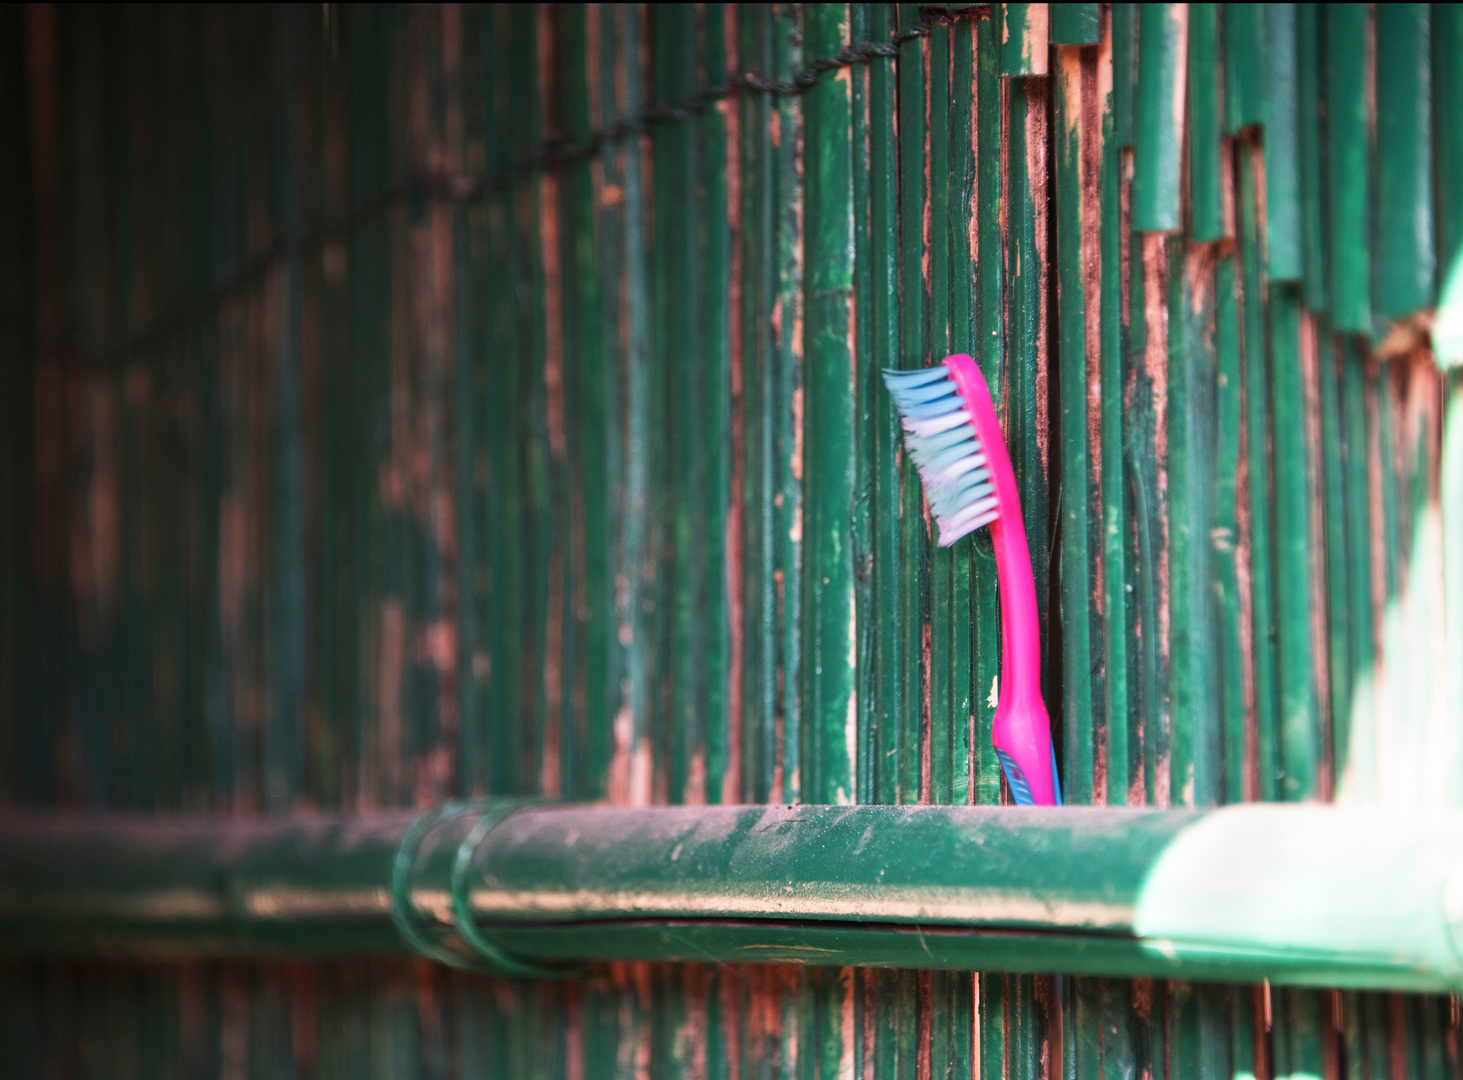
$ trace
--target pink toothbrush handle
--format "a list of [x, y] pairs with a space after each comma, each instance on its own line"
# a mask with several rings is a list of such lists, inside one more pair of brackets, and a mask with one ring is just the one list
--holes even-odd
[[989, 525], [995, 552], [1002, 621], [1002, 671], [992, 733], [993, 746], [1019, 769], [1020, 779], [1010, 778], [1013, 788], [1023, 779], [1034, 805], [1060, 805], [1049, 716], [1040, 691], [1040, 626], [1030, 556], [1023, 523], [1020, 499], [1004, 438], [987, 385], [972, 357], [960, 354], [945, 359], [977, 433], [995, 491], [999, 516]]

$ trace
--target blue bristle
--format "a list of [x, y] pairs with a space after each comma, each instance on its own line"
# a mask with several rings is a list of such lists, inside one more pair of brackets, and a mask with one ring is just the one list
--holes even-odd
[[963, 407], [963, 403], [957, 394], [952, 393], [947, 396], [928, 403], [907, 403], [897, 401], [901, 412], [905, 417], [916, 419], [925, 419], [956, 411]]
[[979, 445], [973, 436], [968, 436], [966, 441], [943, 448], [934, 453], [926, 452], [929, 456], [923, 464], [933, 475], [939, 471], [979, 452]]
[[928, 436], [906, 435], [906, 441], [912, 453], [922, 451], [928, 453], [935, 453], [958, 443], [974, 442], [974, 437], [967, 424]]
[[995, 519], [997, 508], [984, 453], [955, 383], [943, 365], [916, 371], [884, 371], [885, 382], [904, 421], [906, 449], [920, 472], [930, 509], [940, 530], [939, 545], [944, 547]]
[[1008, 754], [996, 747], [996, 752], [1006, 778], [1012, 797], [1017, 805], [1028, 806], [1034, 805], [1034, 800], [1029, 787], [1020, 768]]
[[897, 389], [920, 386], [949, 376], [949, 370], [942, 365], [933, 367], [913, 370], [883, 369], [883, 376], [892, 393]]
[[956, 392], [956, 386], [953, 380], [947, 379], [912, 388], [902, 388], [897, 395], [901, 403], [917, 403], [931, 401]]

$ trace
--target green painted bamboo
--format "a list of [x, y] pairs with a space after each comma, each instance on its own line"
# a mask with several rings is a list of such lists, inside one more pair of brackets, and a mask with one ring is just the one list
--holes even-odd
[[[562, 688], [565, 715], [566, 779], [567, 789], [583, 796], [603, 793], [610, 752], [610, 667], [612, 660], [610, 609], [614, 594], [609, 572], [610, 539], [608, 516], [609, 476], [602, 450], [607, 449], [606, 397], [611, 379], [604, 362], [601, 278], [595, 227], [595, 194], [590, 166], [587, 161], [568, 170], [559, 186], [563, 280], [562, 366], [565, 391], [565, 422], [572, 425], [568, 444], [569, 490], [572, 518], [566, 556], [570, 582], [564, 593], [565, 637], [576, 647], [565, 649]], [[588, 54], [599, 42], [590, 40], [587, 9], [570, 5], [559, 14], [560, 123], [569, 139], [585, 139], [592, 125], [591, 102], [602, 91], [589, 83]], [[705, 703], [709, 725], [718, 714]]]
[[1299, 150], [1298, 48], [1295, 4], [1283, 3], [1264, 6], [1264, 105], [1266, 272], [1270, 282], [1300, 281], [1303, 275], [1302, 199]]
[[[775, 292], [773, 405], [775, 472], [774, 514], [781, 623], [779, 644], [782, 781], [782, 800], [793, 803], [801, 798], [801, 730], [802, 542], [804, 521], [803, 454], [806, 441], [803, 420], [803, 341], [799, 332], [803, 322], [803, 190], [800, 181], [798, 154], [803, 111], [796, 98], [781, 97], [774, 103], [779, 131], [789, 135], [772, 140], [773, 207], [776, 242], [773, 258]], [[801, 30], [796, 11], [776, 6], [773, 11], [772, 59], [776, 76], [785, 80], [802, 64]]]
[[[854, 796], [856, 731], [854, 567], [849, 527], [853, 510], [855, 374], [849, 332], [853, 301], [853, 236], [851, 106], [847, 81], [824, 79], [808, 93], [804, 107], [806, 207], [804, 300], [805, 326], [804, 424], [817, 436], [804, 442], [805, 513], [803, 557], [807, 627], [802, 668], [805, 678], [803, 780], [800, 788], [808, 802], [850, 802]], [[835, 54], [847, 39], [846, 7], [816, 4], [805, 11], [804, 45], [815, 55]]]
[[1110, 9], [1112, 47], [1114, 139], [1119, 147], [1131, 147], [1135, 141], [1135, 122], [1137, 102], [1139, 5], [1132, 3], [1114, 3]]
[[1370, 219], [1371, 197], [1369, 107], [1371, 73], [1368, 61], [1369, 14], [1366, 8], [1355, 5], [1328, 5], [1325, 16], [1327, 188], [1329, 203], [1331, 314], [1334, 329], [1344, 333], [1365, 333], [1371, 330], [1371, 236]]
[[[928, 362], [937, 363], [952, 352], [950, 325], [950, 238], [948, 229], [938, 227], [948, 221], [950, 209], [950, 112], [936, 103], [950, 100], [950, 32], [947, 26], [935, 26], [930, 35], [925, 85], [928, 128], [924, 159], [928, 182], [926, 214], [928, 221], [922, 263], [928, 297]], [[951, 741], [957, 726], [953, 665], [957, 626], [968, 626], [968, 603], [964, 612], [955, 608], [954, 577], [959, 555], [955, 550], [938, 548], [931, 542], [928, 549], [928, 747], [928, 800], [934, 803], [950, 803], [951, 771], [956, 762]], [[945, 1025], [932, 1020], [937, 1030], [931, 1053], [941, 1050], [939, 1032]], [[930, 992], [938, 998], [938, 989], [932, 986]]]
[[[871, 213], [872, 158], [871, 71], [862, 64], [850, 72], [852, 201], [853, 213], [853, 316], [855, 323], [853, 358], [857, 373], [854, 410], [855, 466], [850, 532], [854, 573], [856, 745], [853, 802], [876, 802], [875, 783], [878, 762], [880, 654], [875, 581], [876, 531], [880, 525], [875, 490], [880, 479], [879, 428], [885, 425], [879, 391], [882, 378], [880, 366], [874, 362], [873, 319], [874, 303], [872, 249], [867, 216]], [[856, 3], [849, 7], [849, 36], [854, 41], [870, 40], [874, 11], [868, 3]], [[864, 1017], [863, 1006], [856, 1006], [855, 1014], [862, 1025]]]
[[[704, 457], [705, 427], [698, 408], [700, 365], [684, 361], [699, 352], [700, 268], [696, 255], [698, 192], [695, 152], [699, 120], [658, 130], [652, 140], [656, 221], [664, 237], [654, 246], [656, 366], [664, 375], [668, 392], [665, 416], [668, 547], [661, 590], [668, 607], [668, 669], [671, 711], [663, 716], [655, 739], [667, 750], [663, 760], [667, 798], [676, 803], [687, 801], [694, 760], [703, 753], [702, 715], [695, 693], [701, 678], [698, 599], [703, 595], [707, 576], [695, 503], [703, 481], [695, 467]], [[681, 4], [651, 9], [655, 100], [670, 102], [687, 101], [695, 87], [694, 10]]]
[[[780, 750], [775, 746], [777, 625], [773, 460], [771, 314], [774, 308], [773, 273], [774, 231], [769, 99], [757, 95], [743, 97], [738, 106], [741, 148], [742, 298], [744, 493], [744, 681], [744, 800], [760, 802], [774, 798], [773, 772]], [[767, 5], [741, 5], [738, 10], [738, 58], [752, 70], [771, 70], [770, 10]]]
[[1432, 93], [1429, 5], [1416, 4], [1386, 5], [1376, 11], [1376, 69], [1389, 75], [1376, 80], [1376, 149], [1377, 185], [1374, 226], [1375, 259], [1372, 290], [1374, 308], [1383, 318], [1397, 318], [1434, 303], [1436, 255], [1433, 206]]
[[1220, 63], [1220, 36], [1217, 4], [1190, 5], [1187, 67], [1189, 119], [1189, 170], [1190, 236], [1200, 242], [1226, 239], [1234, 234], [1225, 212], [1224, 187], [1226, 178], [1221, 141], [1222, 69]]
[[[35, 483], [36, 426], [42, 419], [37, 387], [48, 366], [38, 340], [45, 332], [42, 282], [38, 280], [38, 242], [45, 224], [33, 193], [37, 161], [48, 156], [44, 147], [34, 147], [28, 135], [33, 120], [28, 112], [26, 55], [45, 56], [32, 31], [35, 15], [17, 7], [0, 11], [0, 81], [0, 139], [15, 149], [0, 162], [0, 329], [6, 354], [27, 360], [13, 364], [7, 380], [12, 388], [0, 405], [0, 497], [11, 510], [0, 528], [0, 785], [18, 801], [48, 796], [46, 778], [55, 774], [46, 743], [55, 737], [51, 725], [34, 722], [43, 690], [25, 683], [23, 672], [43, 672], [53, 638], [41, 602], [47, 583], [38, 579], [37, 541], [47, 521]], [[34, 1010], [18, 1008], [16, 1025], [6, 1028], [6, 1049], [21, 1051], [23, 1020]], [[23, 1002], [27, 985], [20, 973], [5, 972], [6, 998]]]
[[1056, 53], [1054, 186], [1055, 190], [1058, 392], [1060, 399], [1060, 466], [1059, 527], [1061, 534], [1062, 713], [1065, 759], [1062, 773], [1064, 796], [1068, 802], [1082, 804], [1093, 802], [1097, 746], [1105, 738], [1100, 711], [1102, 688], [1094, 658], [1097, 582], [1090, 552], [1091, 536], [1089, 513], [1095, 496], [1089, 446], [1089, 367], [1096, 367], [1098, 357], [1089, 357], [1088, 304], [1098, 304], [1098, 297], [1087, 298], [1085, 272], [1097, 236], [1087, 222], [1094, 193], [1083, 189], [1091, 181], [1088, 165], [1101, 151], [1082, 130], [1084, 62], [1079, 49], [1062, 47]]
[[[971, 201], [966, 192], [973, 188], [973, 57], [970, 51], [971, 29], [968, 23], [935, 27], [931, 34], [927, 85], [929, 97], [929, 196], [930, 360], [969, 348], [960, 323], [969, 324], [970, 280], [971, 260], [966, 252]], [[970, 554], [972, 543], [968, 538], [948, 549], [931, 548], [931, 631], [930, 802], [964, 804], [968, 799], [970, 757], [968, 741], [971, 727], [971, 629]], [[950, 1080], [964, 1080], [970, 1076], [974, 984], [971, 975], [937, 972], [929, 975], [930, 1060], [950, 1062]], [[959, 42], [967, 45], [961, 65]], [[948, 100], [950, 109], [938, 107]]]
[[1186, 5], [1147, 5], [1139, 8], [1138, 85], [1135, 122], [1134, 178], [1132, 193], [1132, 229], [1141, 232], [1174, 233], [1182, 227], [1180, 186], [1185, 108], [1188, 13]]
[[1223, 743], [1214, 660], [1218, 652], [1210, 558], [1218, 478], [1213, 470], [1216, 439], [1215, 393], [1217, 376], [1215, 272], [1214, 263], [1191, 256], [1182, 263], [1176, 253], [1169, 261], [1166, 409], [1170, 683], [1172, 714], [1170, 799], [1174, 805], [1207, 806], [1219, 802], [1223, 791], [1222, 749]]
[[1310, 446], [1306, 430], [1306, 370], [1302, 350], [1314, 346], [1302, 341], [1302, 335], [1315, 332], [1302, 326], [1300, 291], [1290, 285], [1273, 286], [1268, 297], [1271, 352], [1275, 519], [1275, 571], [1281, 779], [1279, 793], [1288, 800], [1312, 799], [1318, 790], [1318, 770], [1323, 758], [1312, 643]]
[[[989, 387], [1002, 387], [1007, 380], [1006, 277], [1005, 259], [990, 254], [1005, 251], [1005, 178], [1001, 160], [1004, 96], [1010, 88], [1000, 80], [994, 36], [996, 29], [990, 21], [979, 21], [975, 28], [976, 165], [975, 322], [973, 354]], [[973, 669], [972, 674], [976, 719], [973, 732], [973, 801], [982, 806], [1000, 802], [1003, 777], [991, 743], [991, 726], [998, 697], [1001, 629], [993, 547], [978, 534], [972, 542]], [[997, 412], [1009, 429], [1009, 406], [998, 390], [992, 395]], [[999, 983], [993, 983], [981, 993], [1000, 994]]]
[[1158, 290], [1152, 306], [1161, 307], [1167, 275], [1162, 239], [1130, 233], [1128, 316], [1130, 336], [1124, 383], [1124, 452], [1132, 492], [1133, 558], [1128, 584], [1133, 588], [1134, 624], [1138, 646], [1133, 702], [1135, 744], [1129, 748], [1136, 765], [1133, 787], [1149, 805], [1160, 805], [1160, 763], [1167, 755], [1167, 650], [1161, 639], [1160, 608], [1165, 602], [1161, 587], [1160, 549], [1162, 544], [1158, 406], [1156, 385], [1167, 354], [1160, 328], [1148, 324], [1149, 290]]
[[1215, 398], [1214, 519], [1210, 556], [1215, 603], [1217, 644], [1214, 677], [1218, 700], [1223, 766], [1222, 802], [1242, 802], [1246, 794], [1245, 768], [1247, 755], [1245, 684], [1251, 670], [1242, 625], [1242, 575], [1245, 571], [1241, 526], [1241, 512], [1245, 495], [1240, 479], [1244, 474], [1243, 331], [1239, 257], [1233, 252], [1221, 257], [1215, 269]]
[[1327, 233], [1327, 200], [1329, 194], [1323, 164], [1323, 133], [1325, 90], [1323, 84], [1322, 17], [1320, 4], [1296, 4], [1298, 147], [1301, 188], [1301, 225], [1303, 256], [1303, 297], [1308, 310], [1317, 314], [1329, 311], [1330, 299], [1328, 262], [1330, 255]]
[[[804, 424], [803, 476], [805, 481], [803, 562], [804, 600], [804, 739], [802, 797], [812, 803], [849, 803], [857, 798], [857, 619], [853, 545], [850, 533], [855, 501], [857, 367], [854, 334], [854, 231], [852, 122], [850, 80], [823, 79], [806, 96], [804, 106], [805, 259], [804, 292]], [[854, 1012], [851, 981], [830, 971], [820, 973], [811, 989], [812, 1007], [801, 1014], [819, 1028], [814, 1048], [820, 1075], [836, 1074], [852, 1033], [844, 1030], [843, 1019]], [[813, 56], [834, 55], [849, 41], [848, 5], [816, 4], [804, 8], [803, 45]]]
[[[351, 340], [355, 363], [350, 384], [350, 405], [357, 426], [355, 442], [357, 467], [350, 479], [358, 549], [350, 588], [360, 631], [352, 645], [358, 673], [374, 671], [380, 662], [380, 631], [383, 615], [379, 586], [383, 553], [379, 492], [381, 426], [370, 421], [381, 413], [383, 351], [389, 338], [384, 310], [379, 303], [386, 267], [386, 232], [380, 220], [352, 234], [349, 247]], [[384, 97], [385, 34], [381, 10], [365, 9], [353, 16], [352, 33], [357, 46], [352, 52], [349, 95], [350, 197], [353, 204], [363, 204], [385, 186]], [[366, 805], [382, 804], [381, 779], [373, 767], [379, 743], [380, 717], [378, 687], [371, 687], [356, 698], [351, 741], [357, 797]], [[503, 507], [501, 544], [504, 560], [516, 557], [520, 531], [516, 494], [517, 440], [505, 439], [501, 445], [504, 469], [513, 468], [514, 498]], [[498, 595], [505, 617], [497, 648], [505, 651], [521, 625], [520, 595]], [[516, 357], [516, 323], [506, 305], [498, 308], [495, 323], [505, 355]], [[497, 704], [515, 718], [521, 715], [521, 700], [516, 679]], [[512, 236], [504, 230], [495, 236], [506, 256]], [[498, 651], [504, 676], [512, 669], [504, 651]], [[518, 580], [516, 564], [513, 573], [496, 578], [500, 581]], [[503, 365], [516, 377], [516, 364]], [[503, 421], [515, 414], [505, 408]]]
[[[897, 491], [898, 582], [892, 623], [898, 627], [898, 695], [892, 719], [896, 725], [895, 786], [885, 798], [903, 805], [929, 801], [931, 777], [926, 762], [932, 752], [929, 707], [931, 669], [927, 661], [930, 603], [929, 543], [919, 476], [901, 445], [894, 460], [901, 474]], [[897, 368], [918, 368], [943, 358], [929, 355], [929, 283], [925, 268], [925, 230], [912, 225], [924, 221], [933, 178], [925, 172], [929, 130], [929, 77], [926, 69], [927, 39], [914, 38], [901, 44], [896, 62], [897, 94], [893, 147], [897, 172], [897, 245], [890, 291], [898, 310], [884, 325], [892, 332], [897, 326]], [[876, 1052], [887, 1055], [895, 1066], [908, 1071], [927, 1052], [925, 1030], [930, 1018], [927, 981], [921, 988], [918, 977], [907, 973], [885, 983], [884, 993], [894, 992], [894, 1007], [887, 1026], [876, 1027]], [[893, 9], [900, 29], [921, 21], [918, 5], [902, 4]]]
[[1459, 111], [1463, 96], [1463, 65], [1458, 58], [1463, 39], [1463, 16], [1450, 6], [1442, 5], [1431, 8], [1432, 71], [1434, 120], [1433, 125], [1433, 145], [1437, 242], [1437, 262], [1440, 284], [1448, 283], [1463, 253], [1463, 124]]
[[[1134, 773], [1131, 752], [1129, 704], [1131, 597], [1128, 587], [1128, 523], [1123, 424], [1123, 379], [1127, 324], [1121, 270], [1125, 226], [1120, 198], [1124, 157], [1118, 147], [1119, 88], [1114, 85], [1101, 105], [1103, 142], [1098, 183], [1098, 203], [1100, 211], [1100, 266], [1109, 271], [1100, 275], [1100, 452], [1102, 515], [1103, 648], [1107, 745], [1100, 748], [1106, 767], [1095, 774], [1105, 791], [1106, 805], [1126, 805]], [[1119, 34], [1116, 8], [1108, 21], [1115, 39]], [[1119, 62], [1114, 55], [1115, 78]], [[1122, 41], [1114, 40], [1115, 52]]]
[[[874, 726], [870, 802], [899, 803], [901, 718], [904, 701], [903, 625], [904, 611], [899, 599], [902, 577], [900, 520], [903, 476], [898, 415], [878, 374], [883, 367], [900, 367], [900, 318], [898, 264], [898, 150], [894, 125], [896, 84], [895, 59], [875, 59], [870, 63], [868, 113], [869, 208], [864, 236], [869, 258], [869, 309], [870, 377], [875, 380], [871, 406], [874, 443], [871, 627], [875, 635]], [[893, 11], [877, 4], [869, 9], [869, 39], [886, 38], [892, 28]]]
[[[926, 680], [929, 674], [924, 655], [924, 636], [929, 600], [929, 547], [919, 475], [907, 455], [901, 455], [899, 593], [901, 695], [895, 715], [900, 728], [899, 741], [897, 802], [908, 805], [927, 798], [928, 775], [923, 764], [927, 744]], [[926, 86], [921, 38], [902, 43], [898, 65], [898, 215], [901, 223], [923, 221], [928, 187], [924, 164], [927, 135]], [[905, 226], [898, 231], [899, 368], [919, 368], [930, 363], [927, 335], [928, 283], [923, 272], [924, 254], [923, 230]], [[917, 5], [899, 5], [898, 16], [901, 27], [918, 20]]]
[[1319, 464], [1323, 505], [1326, 583], [1326, 622], [1330, 747], [1322, 750], [1332, 763], [1333, 794], [1337, 787], [1335, 781], [1341, 771], [1349, 730], [1353, 688], [1360, 673], [1352, 670], [1350, 652], [1351, 631], [1350, 576], [1361, 571], [1348, 549], [1346, 500], [1362, 498], [1366, 486], [1348, 491], [1341, 379], [1338, 363], [1345, 358], [1334, 337], [1322, 330], [1318, 344], [1317, 370], [1320, 423]]
[[1266, 800], [1276, 798], [1279, 763], [1277, 741], [1276, 599], [1273, 583], [1271, 441], [1269, 396], [1271, 364], [1267, 352], [1265, 292], [1263, 286], [1262, 222], [1259, 215], [1261, 182], [1257, 146], [1242, 143], [1239, 152], [1240, 187], [1238, 192], [1241, 239], [1243, 326], [1242, 342], [1245, 440], [1248, 471], [1248, 491], [1243, 494], [1247, 508], [1251, 587], [1250, 643], [1254, 668], [1255, 758], [1258, 772], [1253, 793]]
[[[699, 694], [706, 717], [704, 725], [704, 797], [708, 802], [737, 801], [735, 775], [730, 775], [732, 730], [730, 690], [732, 672], [729, 588], [731, 554], [728, 543], [732, 495], [732, 461], [735, 450], [732, 427], [731, 326], [731, 223], [728, 218], [728, 137], [724, 114], [712, 109], [701, 120], [699, 161], [703, 206], [697, 256], [703, 275], [701, 366], [701, 448], [694, 459], [708, 461], [693, 489], [701, 494], [699, 544], [707, 571], [700, 611], [702, 652]], [[701, 85], [711, 85], [728, 69], [727, 17], [723, 5], [708, 5], [703, 12], [700, 39], [703, 47], [696, 80]], [[589, 245], [594, 237], [587, 233], [584, 242]]]
[[1265, 5], [1250, 3], [1226, 3], [1223, 12], [1225, 103], [1225, 131], [1233, 135], [1245, 127], [1265, 123], [1265, 95], [1266, 91], [1265, 50], [1266, 44]]

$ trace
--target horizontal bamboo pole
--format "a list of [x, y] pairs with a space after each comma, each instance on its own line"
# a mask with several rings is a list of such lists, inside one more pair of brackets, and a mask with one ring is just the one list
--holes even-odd
[[1352, 809], [1251, 804], [1207, 812], [949, 807], [605, 807], [460, 804], [428, 814], [242, 822], [9, 817], [0, 820], [0, 949], [11, 952], [158, 956], [243, 955], [298, 957], [420, 951], [449, 962], [512, 974], [570, 973], [583, 962], [617, 959], [747, 961], [1094, 974], [1448, 991], [1463, 984], [1463, 961], [1453, 939], [1463, 930], [1463, 817], [1407, 816]]

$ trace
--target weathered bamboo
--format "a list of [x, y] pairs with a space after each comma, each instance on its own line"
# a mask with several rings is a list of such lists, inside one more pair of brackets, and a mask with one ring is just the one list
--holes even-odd
[[1463, 818], [1314, 807], [1248, 805], [1208, 812], [950, 807], [625, 807], [451, 804], [418, 818], [403, 814], [226, 824], [208, 821], [8, 818], [0, 826], [0, 944], [7, 952], [173, 956], [261, 954], [294, 957], [407, 951], [407, 940], [439, 959], [519, 974], [563, 969], [580, 962], [630, 959], [744, 961], [1098, 974], [1423, 990], [1449, 990], [1463, 983], [1463, 953], [1453, 944], [1463, 922]]

